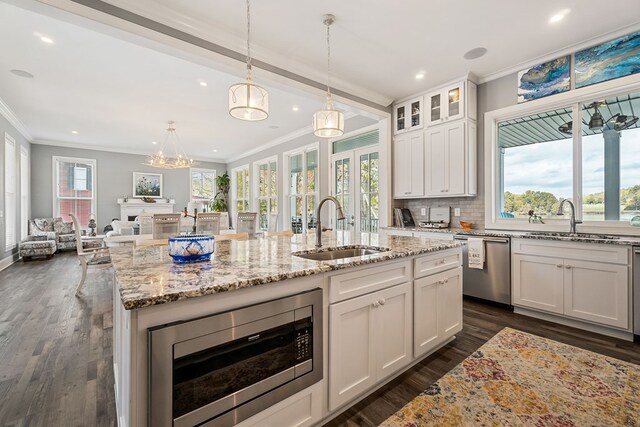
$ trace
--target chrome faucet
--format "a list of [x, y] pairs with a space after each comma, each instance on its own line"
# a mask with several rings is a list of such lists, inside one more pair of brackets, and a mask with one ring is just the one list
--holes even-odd
[[575, 207], [572, 201], [568, 199], [562, 199], [559, 206], [558, 210], [557, 215], [563, 215], [563, 207], [565, 202], [568, 203], [571, 209], [570, 226], [570, 233], [574, 234], [578, 233], [576, 231], [576, 224], [580, 224], [583, 222], [581, 221], [576, 221], [575, 216]]
[[332, 201], [336, 204], [337, 212], [337, 220], [344, 220], [345, 216], [344, 212], [339, 202], [335, 197], [331, 196], [327, 196], [320, 201], [317, 208], [316, 213], [316, 247], [322, 247], [322, 229], [320, 212], [323, 204], [328, 200]]

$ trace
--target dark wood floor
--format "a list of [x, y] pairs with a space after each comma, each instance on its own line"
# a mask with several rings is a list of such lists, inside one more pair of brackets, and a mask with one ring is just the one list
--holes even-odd
[[[111, 350], [112, 346], [111, 284], [109, 270], [89, 272], [84, 297], [78, 300], [73, 295], [80, 271], [75, 253], [56, 254], [53, 260], [17, 263], [0, 273], [0, 426], [115, 426], [115, 412]], [[331, 426], [376, 426], [446, 373], [505, 326], [522, 330], [635, 363], [640, 364], [640, 345], [622, 341], [514, 314], [506, 310], [471, 301], [464, 301], [464, 328], [456, 340], [327, 424]]]

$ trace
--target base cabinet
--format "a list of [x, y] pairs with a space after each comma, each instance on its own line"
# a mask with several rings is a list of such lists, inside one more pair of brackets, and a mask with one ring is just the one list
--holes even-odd
[[418, 357], [427, 353], [434, 349], [443, 342], [452, 337], [462, 329], [462, 268], [458, 267], [441, 273], [414, 280], [414, 357]]
[[411, 354], [411, 333], [412, 291], [410, 281], [376, 292], [331, 305], [329, 309], [330, 338], [329, 343], [329, 409], [333, 410], [364, 392], [376, 383], [409, 363], [412, 359]]
[[512, 272], [513, 276], [512, 293], [513, 304], [537, 309], [555, 313], [562, 314], [564, 310], [563, 300], [564, 296], [563, 289], [563, 259], [517, 254], [512, 256]]

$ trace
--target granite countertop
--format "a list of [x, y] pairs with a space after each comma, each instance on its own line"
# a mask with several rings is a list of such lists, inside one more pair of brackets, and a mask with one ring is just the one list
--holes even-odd
[[291, 237], [272, 237], [243, 241], [216, 241], [215, 252], [210, 261], [190, 264], [174, 264], [167, 251], [167, 246], [151, 246], [110, 248], [111, 256], [122, 303], [125, 309], [130, 310], [190, 298], [229, 291], [362, 265], [443, 250], [461, 246], [460, 242], [401, 236], [379, 236], [375, 234], [363, 234], [354, 238], [350, 233], [337, 233], [322, 236], [324, 247], [365, 245], [388, 248], [388, 251], [377, 254], [330, 261], [313, 261], [293, 256], [292, 252], [315, 250], [315, 235], [298, 235]]
[[476, 229], [469, 230], [445, 228], [447, 229], [434, 229], [415, 227], [382, 227], [382, 229], [395, 230], [401, 230], [421, 232], [438, 233], [474, 236], [524, 238], [529, 239], [587, 243], [617, 245], [631, 246], [632, 245], [640, 245], [640, 237], [617, 235], [586, 233], [577, 233], [575, 236], [568, 233], [559, 233], [551, 232], [545, 233], [537, 232], [511, 231], [499, 230], [501, 231]]

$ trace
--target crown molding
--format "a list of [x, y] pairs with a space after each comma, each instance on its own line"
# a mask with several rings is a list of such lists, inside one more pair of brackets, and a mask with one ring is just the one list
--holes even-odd
[[567, 46], [544, 55], [524, 61], [504, 69], [479, 77], [478, 84], [482, 84], [505, 76], [510, 75], [531, 67], [557, 58], [563, 56], [572, 54], [583, 49], [591, 47], [629, 34], [640, 30], [640, 24], [635, 23], [601, 35], [591, 38], [579, 43]]
[[[93, 145], [89, 146], [85, 143], [71, 142], [66, 141], [44, 140], [33, 140], [31, 144], [67, 148], [88, 150], [110, 152], [108, 153], [129, 154], [145, 156], [150, 155], [151, 151], [139, 150], [115, 147], [111, 147], [102, 145]], [[224, 159], [212, 158], [200, 158], [194, 157], [195, 161], [227, 164], [227, 163]], [[193, 166], [198, 168], [198, 165]]]
[[34, 139], [25, 126], [21, 121], [13, 112], [9, 106], [0, 98], [0, 113], [24, 138], [31, 143], [33, 143]]

